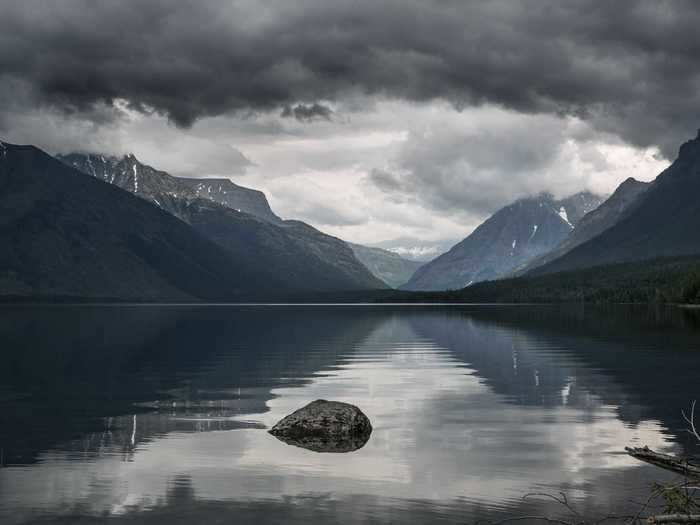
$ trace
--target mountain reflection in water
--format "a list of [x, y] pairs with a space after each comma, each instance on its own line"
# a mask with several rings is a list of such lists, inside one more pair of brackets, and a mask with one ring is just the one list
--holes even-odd
[[[0, 323], [4, 362], [0, 374], [0, 444], [4, 468], [0, 469], [0, 520], [4, 523], [100, 523], [109, 520], [137, 523], [245, 522], [272, 523], [465, 522], [514, 514], [558, 512], [547, 500], [522, 501], [525, 492], [566, 492], [582, 512], [608, 513], [630, 510], [629, 499], [642, 499], [652, 480], [668, 476], [622, 455], [623, 446], [645, 444], [664, 452], [690, 448], [680, 413], [693, 397], [700, 362], [699, 325], [695, 312], [677, 309], [620, 308], [319, 306], [253, 307], [66, 306], [3, 308]], [[278, 419], [315, 399], [333, 399], [357, 404], [369, 417], [375, 430], [364, 447], [350, 454], [319, 454], [282, 443], [266, 432]]]

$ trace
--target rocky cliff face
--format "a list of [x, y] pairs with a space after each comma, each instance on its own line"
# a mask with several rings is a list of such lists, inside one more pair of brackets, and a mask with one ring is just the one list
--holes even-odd
[[179, 180], [185, 184], [194, 192], [197, 197], [211, 200], [230, 208], [253, 215], [264, 220], [275, 223], [281, 222], [280, 218], [274, 214], [263, 192], [240, 186], [225, 178], [207, 179], [180, 178]]
[[132, 154], [121, 157], [75, 153], [56, 157], [66, 164], [106, 182], [116, 185], [141, 197], [172, 213], [177, 212], [173, 199], [191, 199], [201, 198], [213, 201], [241, 212], [250, 214], [267, 221], [277, 223], [281, 221], [271, 210], [264, 193], [237, 185], [227, 179], [199, 179], [175, 177], [166, 172], [158, 170], [142, 163]]

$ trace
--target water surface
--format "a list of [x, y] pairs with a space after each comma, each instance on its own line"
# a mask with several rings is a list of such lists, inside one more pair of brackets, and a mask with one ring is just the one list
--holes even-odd
[[[51, 306], [0, 308], [1, 357], [0, 384], [0, 523], [35, 523], [461, 523], [535, 513], [562, 514], [564, 510], [541, 498], [522, 498], [528, 492], [565, 493], [581, 512], [593, 515], [629, 512], [646, 496], [651, 481], [669, 477], [622, 454], [625, 445], [645, 445], [666, 452], [693, 451], [680, 412], [696, 396], [700, 362], [700, 319], [696, 312], [682, 309], [458, 306]], [[364, 448], [349, 454], [321, 454], [287, 445], [265, 432], [281, 417], [319, 397], [358, 404], [373, 422], [374, 432]]]

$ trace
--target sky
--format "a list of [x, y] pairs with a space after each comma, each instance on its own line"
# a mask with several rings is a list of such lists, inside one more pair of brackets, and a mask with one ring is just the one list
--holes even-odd
[[399, 239], [407, 249], [427, 249], [462, 239], [492, 212], [516, 199], [545, 190], [561, 197], [584, 190], [607, 194], [628, 176], [650, 181], [674, 159], [680, 144], [698, 133], [700, 100], [700, 4], [691, 0], [610, 2], [591, 0], [502, 0], [478, 1], [426, 0], [240, 0], [56, 0], [0, 0], [0, 141], [34, 144], [52, 153], [85, 152], [119, 154], [133, 152], [143, 162], [180, 176], [229, 176], [235, 183], [264, 190], [274, 210], [283, 217], [300, 219], [349, 241], [373, 244]]

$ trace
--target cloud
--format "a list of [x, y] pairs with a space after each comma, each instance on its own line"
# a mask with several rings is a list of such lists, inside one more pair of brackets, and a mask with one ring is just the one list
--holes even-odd
[[375, 168], [370, 171], [369, 177], [370, 181], [379, 189], [388, 193], [405, 191], [400, 177], [388, 171], [381, 169]]
[[[444, 98], [459, 108], [490, 103], [528, 114], [572, 115], [639, 147], [658, 145], [665, 156], [673, 157], [679, 143], [698, 127], [696, 109], [700, 104], [700, 83], [696, 58], [700, 50], [700, 6], [691, 0], [602, 3], [596, 0], [514, 2], [507, 0], [483, 2], [396, 0], [346, 2], [327, 0], [292, 0], [283, 3], [246, 0], [119, 1], [66, 0], [49, 5], [39, 0], [5, 3], [0, 21], [0, 83], [24, 84], [30, 106], [87, 115], [97, 107], [111, 107], [118, 99], [127, 101], [129, 109], [164, 115], [177, 125], [186, 127], [203, 118], [233, 113], [280, 110], [320, 116], [313, 101], [339, 101], [359, 94], [420, 102]], [[297, 101], [310, 101], [308, 106], [299, 106]]]
[[328, 107], [318, 103], [315, 103], [311, 105], [300, 104], [293, 107], [289, 105], [285, 106], [281, 114], [282, 117], [287, 118], [292, 117], [301, 122], [310, 122], [317, 119], [324, 120], [331, 120], [331, 116], [333, 115], [333, 111]]
[[413, 125], [404, 142], [384, 168], [371, 170], [368, 181], [392, 201], [412, 200], [433, 214], [449, 216], [464, 224], [477, 223], [498, 209], [516, 199], [546, 191], [562, 197], [587, 189], [600, 194], [610, 193], [627, 175], [650, 181], [668, 164], [655, 155], [657, 149], [639, 150], [627, 145], [613, 135], [594, 132], [588, 123], [577, 118], [548, 115], [525, 115], [493, 107], [466, 109], [460, 113], [442, 110], [433, 105]]
[[37, 144], [51, 152], [78, 150], [119, 154], [132, 151], [145, 162], [175, 174], [233, 176], [238, 183], [264, 190], [279, 215], [306, 220], [336, 235], [363, 243], [403, 237], [433, 241], [462, 238], [493, 211], [524, 195], [546, 190], [563, 196], [586, 188], [607, 193], [628, 176], [649, 180], [665, 167], [680, 143], [695, 134], [700, 85], [696, 58], [700, 49], [700, 5], [691, 1], [663, 2], [648, 0], [611, 5], [593, 0], [459, 1], [394, 0], [342, 2], [338, 0], [184, 0], [60, 1], [26, 0], [4, 4], [0, 27], [0, 140]]
[[369, 216], [365, 203], [358, 199], [356, 190], [349, 180], [331, 180], [323, 174], [310, 172], [302, 174], [295, 174], [272, 181], [270, 193], [273, 207], [285, 218], [298, 218], [308, 221], [314, 225], [333, 230], [338, 228], [361, 227], [367, 224]]

